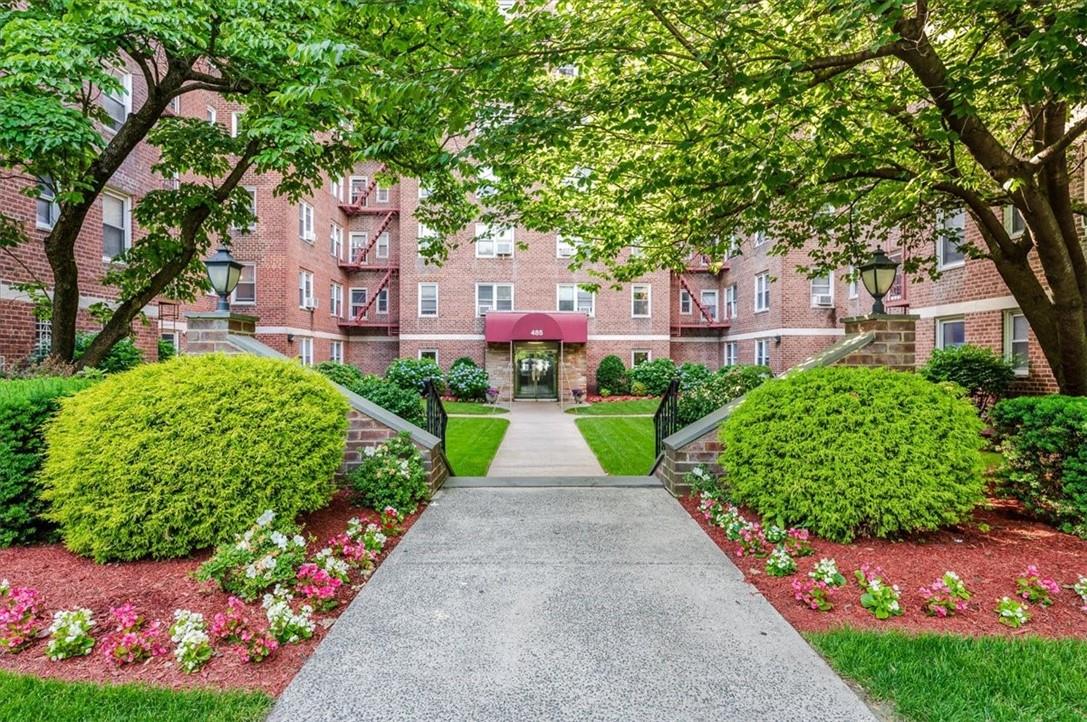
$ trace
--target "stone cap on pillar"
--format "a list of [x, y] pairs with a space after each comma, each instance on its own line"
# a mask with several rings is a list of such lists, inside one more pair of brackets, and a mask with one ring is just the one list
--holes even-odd
[[186, 312], [185, 317], [190, 330], [224, 331], [232, 334], [255, 335], [255, 331], [258, 317], [252, 315], [240, 314], [233, 311], [201, 311], [197, 312]]

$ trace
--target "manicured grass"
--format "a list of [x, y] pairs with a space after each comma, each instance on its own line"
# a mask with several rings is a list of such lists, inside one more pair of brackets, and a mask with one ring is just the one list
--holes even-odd
[[654, 426], [652, 417], [626, 417], [617, 416], [577, 419], [576, 424], [607, 474], [628, 476], [647, 475], [654, 460]]
[[488, 404], [471, 402], [449, 401], [444, 401], [443, 406], [448, 414], [473, 415], [484, 415], [503, 414], [509, 411], [504, 408]]
[[446, 432], [446, 444], [449, 461], [455, 473], [461, 476], [485, 476], [509, 424], [508, 418], [463, 418], [453, 417], [448, 420]]
[[805, 635], [839, 673], [858, 682], [874, 698], [893, 703], [901, 716], [914, 722], [1011, 722], [1021, 720], [1071, 721], [1087, 719], [1087, 641], [1067, 639], [981, 637], [975, 638], [946, 635], [911, 636], [896, 632], [875, 632], [844, 629], [830, 632]]
[[189, 690], [179, 691], [136, 685], [102, 685], [47, 680], [0, 671], [0, 719], [28, 722], [70, 722], [76, 720], [111, 722], [141, 722], [152, 719], [158, 722], [189, 722], [196, 719], [205, 722], [243, 722], [263, 720], [274, 701], [265, 694], [257, 692], [221, 692], [209, 690]]
[[611, 415], [654, 414], [660, 403], [660, 398], [647, 398], [645, 399], [627, 400], [611, 402], [601, 402], [585, 405], [579, 405], [567, 410], [567, 413], [589, 416]]

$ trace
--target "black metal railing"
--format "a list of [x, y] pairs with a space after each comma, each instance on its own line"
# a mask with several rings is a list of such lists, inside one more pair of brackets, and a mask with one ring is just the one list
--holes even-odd
[[678, 404], [680, 383], [678, 379], [674, 379], [668, 386], [654, 415], [655, 441], [655, 457], [659, 457], [663, 450], [663, 440], [679, 429]]
[[448, 417], [441, 399], [433, 381], [428, 379], [424, 384], [422, 394], [426, 404], [426, 428], [428, 432], [439, 438], [444, 450], [446, 443], [446, 432]]

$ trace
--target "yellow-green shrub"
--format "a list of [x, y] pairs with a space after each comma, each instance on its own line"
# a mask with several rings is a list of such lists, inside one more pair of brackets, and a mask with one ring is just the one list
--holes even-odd
[[44, 495], [52, 507], [48, 517], [58, 523], [63, 540], [70, 550], [102, 561], [177, 557], [231, 538], [268, 508], [284, 519], [326, 505], [333, 489], [333, 475], [341, 463], [344, 449], [347, 403], [321, 375], [290, 362], [246, 356], [184, 356], [112, 376], [62, 403], [61, 410], [46, 432], [47, 456], [42, 472]]

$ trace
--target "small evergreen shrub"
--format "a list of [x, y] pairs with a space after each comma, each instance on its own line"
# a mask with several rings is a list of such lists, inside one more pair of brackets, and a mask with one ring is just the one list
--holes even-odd
[[757, 365], [736, 365], [723, 368], [702, 385], [681, 394], [678, 405], [678, 414], [680, 422], [684, 425], [692, 423], [717, 410], [732, 400], [741, 396], [771, 378], [772, 373], [768, 367]]
[[416, 509], [418, 502], [426, 498], [428, 494], [425, 471], [421, 454], [407, 434], [400, 434], [378, 447], [367, 447], [360, 464], [348, 474], [348, 480], [363, 504], [374, 509], [390, 507], [410, 513]]
[[157, 342], [157, 361], [166, 361], [177, 355], [177, 351], [174, 346], [173, 342], [168, 339], [164, 339], [160, 338]]
[[705, 365], [691, 362], [685, 362], [679, 366], [678, 370], [681, 391], [685, 392], [698, 387], [709, 381], [714, 375]]
[[450, 367], [450, 372], [461, 366], [478, 367], [478, 365], [471, 357], [464, 356], [456, 358]]
[[466, 401], [484, 399], [487, 390], [490, 386], [489, 375], [485, 370], [474, 365], [462, 364], [451, 369], [447, 377], [448, 386], [451, 393], [459, 400]]
[[617, 394], [626, 394], [629, 390], [629, 381], [626, 368], [623, 362], [618, 356], [608, 355], [601, 360], [596, 371], [596, 382], [598, 391], [604, 396], [603, 390], [609, 391], [606, 395]]
[[974, 408], [955, 385], [936, 385], [914, 374], [873, 368], [827, 367], [809, 370], [763, 384], [750, 392], [721, 428], [724, 450], [720, 459], [735, 500], [782, 526], [800, 526], [833, 541], [847, 542], [858, 536], [890, 537], [936, 529], [963, 521], [983, 498], [980, 451], [982, 425]]
[[1005, 396], [1014, 379], [1014, 369], [1011, 363], [988, 348], [969, 345], [934, 350], [929, 360], [919, 371], [920, 376], [934, 382], [954, 382], [966, 389], [971, 398], [981, 412], [986, 412], [992, 405]]
[[[107, 373], [115, 373], [131, 369], [143, 362], [142, 352], [135, 345], [131, 337], [126, 337], [118, 341], [94, 367]], [[80, 360], [97, 334], [91, 333], [78, 334], [75, 341], [74, 358]]]
[[648, 396], [649, 393], [645, 384], [640, 381], [634, 381], [630, 386], [629, 393], [634, 396]]
[[66, 378], [55, 377], [5, 381], [0, 381], [0, 547], [31, 542], [49, 537], [52, 527], [42, 516], [45, 507], [37, 477], [45, 454], [44, 427], [59, 409], [61, 398], [75, 393], [92, 384], [92, 380], [79, 376]]
[[655, 396], [661, 396], [666, 392], [671, 381], [677, 377], [678, 371], [674, 362], [668, 358], [660, 358], [643, 362], [630, 369], [629, 376], [632, 384], [639, 383], [644, 386], [647, 394]]
[[67, 548], [100, 561], [179, 557], [232, 538], [262, 512], [272, 508], [282, 519], [292, 519], [300, 512], [323, 507], [331, 497], [334, 474], [343, 460], [348, 405], [338, 391], [319, 375], [292, 362], [246, 356], [184, 356], [113, 375], [65, 401], [46, 433], [48, 453], [42, 471], [43, 497], [52, 505], [47, 517], [57, 523]]
[[413, 390], [418, 393], [422, 391], [426, 380], [433, 381], [438, 392], [442, 393], [445, 388], [443, 373], [435, 361], [429, 358], [419, 359], [402, 358], [394, 360], [386, 370], [385, 379], [391, 383], [405, 390]]
[[316, 367], [318, 371], [333, 381], [417, 426], [423, 426], [425, 422], [425, 414], [422, 400], [418, 391], [402, 389], [377, 376], [363, 373], [354, 366], [328, 361], [320, 364]]
[[1087, 397], [1050, 396], [1022, 397], [1001, 401], [992, 409], [991, 417], [1002, 445], [1004, 463], [997, 473], [1000, 492], [1021, 500], [1031, 513], [1065, 531], [1087, 538]]
[[354, 385], [363, 380], [365, 375], [355, 366], [332, 361], [326, 361], [317, 365], [315, 369], [335, 383], [350, 389]]

